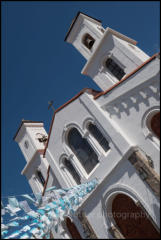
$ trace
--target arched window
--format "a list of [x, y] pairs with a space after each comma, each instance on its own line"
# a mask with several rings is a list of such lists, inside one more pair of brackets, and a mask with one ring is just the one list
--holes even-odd
[[92, 123], [89, 123], [87, 127], [87, 128], [90, 133], [96, 140], [103, 149], [106, 153], [109, 149], [110, 149], [108, 141], [106, 139], [96, 125]]
[[42, 171], [37, 170], [37, 175], [40, 181], [43, 186], [45, 185], [45, 180], [41, 172]]
[[77, 184], [81, 184], [81, 180], [79, 175], [76, 171], [73, 165], [70, 161], [71, 160], [67, 160], [66, 157], [63, 162], [65, 167], [73, 178]]
[[83, 40], [83, 44], [89, 49], [91, 49], [95, 41], [95, 40], [92, 36], [87, 33], [87, 34], [84, 35]]
[[68, 135], [68, 143], [70, 147], [82, 165], [88, 174], [90, 173], [97, 164], [99, 161], [98, 162], [98, 157], [96, 153], [95, 153], [93, 149], [85, 138], [84, 139], [76, 128], [72, 128], [69, 132]]
[[150, 127], [153, 133], [160, 139], [160, 112], [158, 112], [152, 116], [150, 124]]
[[110, 58], [108, 58], [105, 63], [106, 66], [109, 71], [119, 80], [121, 80], [125, 74], [124, 70], [112, 59]]

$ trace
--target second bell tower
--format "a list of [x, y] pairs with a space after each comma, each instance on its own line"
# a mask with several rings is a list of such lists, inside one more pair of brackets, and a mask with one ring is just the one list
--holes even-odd
[[89, 59], [95, 50], [102, 37], [104, 32], [104, 28], [102, 26], [101, 21], [94, 18], [90, 17], [84, 13], [78, 12], [76, 16], [73, 20], [68, 32], [65, 38], [65, 41], [72, 44], [87, 60]]
[[137, 42], [134, 40], [108, 27], [104, 29], [100, 21], [83, 13], [79, 12], [74, 19], [64, 40], [72, 44], [86, 59], [87, 61], [81, 73], [88, 76], [92, 78], [97, 85], [101, 88], [101, 90], [105, 91], [113, 86], [147, 60], [149, 59], [149, 56], [136, 46]]

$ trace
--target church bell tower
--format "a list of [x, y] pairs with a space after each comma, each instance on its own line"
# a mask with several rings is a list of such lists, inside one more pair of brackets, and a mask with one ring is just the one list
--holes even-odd
[[[44, 128], [44, 126], [43, 122], [24, 120], [22, 120], [21, 124], [14, 138], [14, 139], [18, 144], [22, 152], [27, 163], [21, 173], [22, 175], [26, 176], [27, 179], [30, 186], [31, 187], [34, 194], [41, 193], [42, 193], [44, 188], [45, 182], [47, 175], [47, 170], [49, 166], [48, 162], [47, 162], [46, 158], [43, 158], [43, 154], [44, 152], [47, 139], [47, 134]], [[49, 178], [49, 185], [53, 184], [53, 178], [52, 176], [50, 180]]]
[[72, 44], [86, 59], [87, 61], [81, 73], [88, 76], [92, 78], [99, 87], [104, 91], [116, 84], [149, 58], [149, 56], [136, 46], [137, 42], [134, 40], [108, 27], [105, 30], [102, 26], [101, 21], [91, 17], [83, 13], [78, 12], [76, 16], [73, 20], [65, 38], [65, 41]]
[[39, 150], [39, 151], [43, 151], [45, 148], [45, 143], [47, 140], [47, 134], [44, 128], [44, 126], [43, 122], [39, 122], [26, 120], [22, 120], [21, 125], [18, 130], [14, 138], [14, 139], [18, 144], [27, 162], [29, 162], [33, 157], [35, 153]]
[[80, 12], [78, 12], [76, 16], [73, 20], [68, 32], [65, 38], [65, 41], [72, 44], [87, 60], [91, 57], [98, 45], [102, 37], [105, 30], [104, 29], [102, 26], [101, 21], [90, 17], [87, 15]]

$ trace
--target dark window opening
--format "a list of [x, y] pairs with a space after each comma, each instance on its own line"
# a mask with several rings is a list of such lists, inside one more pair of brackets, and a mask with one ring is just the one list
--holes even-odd
[[72, 239], [82, 239], [82, 238], [76, 226], [71, 220], [69, 217], [66, 217], [65, 220], [66, 226], [70, 234]]
[[29, 145], [29, 143], [30, 142], [26, 141], [24, 143], [25, 148], [28, 149]]
[[151, 128], [155, 135], [160, 139], [160, 112], [157, 113], [152, 117], [151, 122]]
[[46, 142], [48, 138], [48, 137], [42, 134], [37, 133], [41, 136], [38, 137], [38, 141], [41, 142]]
[[70, 130], [68, 136], [68, 142], [70, 147], [75, 154], [78, 159], [88, 174], [89, 173], [90, 173], [97, 164], [99, 161], [98, 162], [98, 157], [96, 153], [95, 153], [93, 149], [85, 138], [84, 139], [76, 128], [74, 128]]
[[81, 180], [79, 175], [76, 171], [74, 167], [70, 161], [65, 158], [64, 161], [64, 165], [72, 176], [76, 182], [77, 184], [81, 184]]
[[88, 34], [86, 34], [83, 39], [83, 44], [89, 49], [91, 49], [95, 41], [95, 39], [91, 36]]
[[118, 64], [114, 62], [115, 61], [110, 58], [109, 57], [106, 61], [106, 66], [111, 73], [118, 79], [121, 80], [122, 78], [125, 74], [125, 72], [123, 70], [123, 68], [122, 70]]
[[45, 180], [41, 172], [39, 171], [37, 171], [37, 176], [38, 174], [39, 179], [43, 186], [45, 185]]
[[87, 128], [88, 128], [89, 131], [92, 135], [97, 141], [103, 149], [106, 153], [109, 149], [110, 149], [108, 141], [106, 139], [97, 127], [97, 126], [92, 123], [90, 123]]

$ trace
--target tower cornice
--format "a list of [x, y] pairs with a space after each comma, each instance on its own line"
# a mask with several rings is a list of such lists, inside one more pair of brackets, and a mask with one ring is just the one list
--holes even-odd
[[23, 124], [27, 123], [31, 124], [29, 123], [40, 123], [42, 127], [42, 124], [45, 124], [41, 121], [36, 121], [26, 120], [22, 119], [21, 123], [16, 133], [13, 138], [13, 140], [16, 140], [16, 138], [20, 130], [23, 125]]

